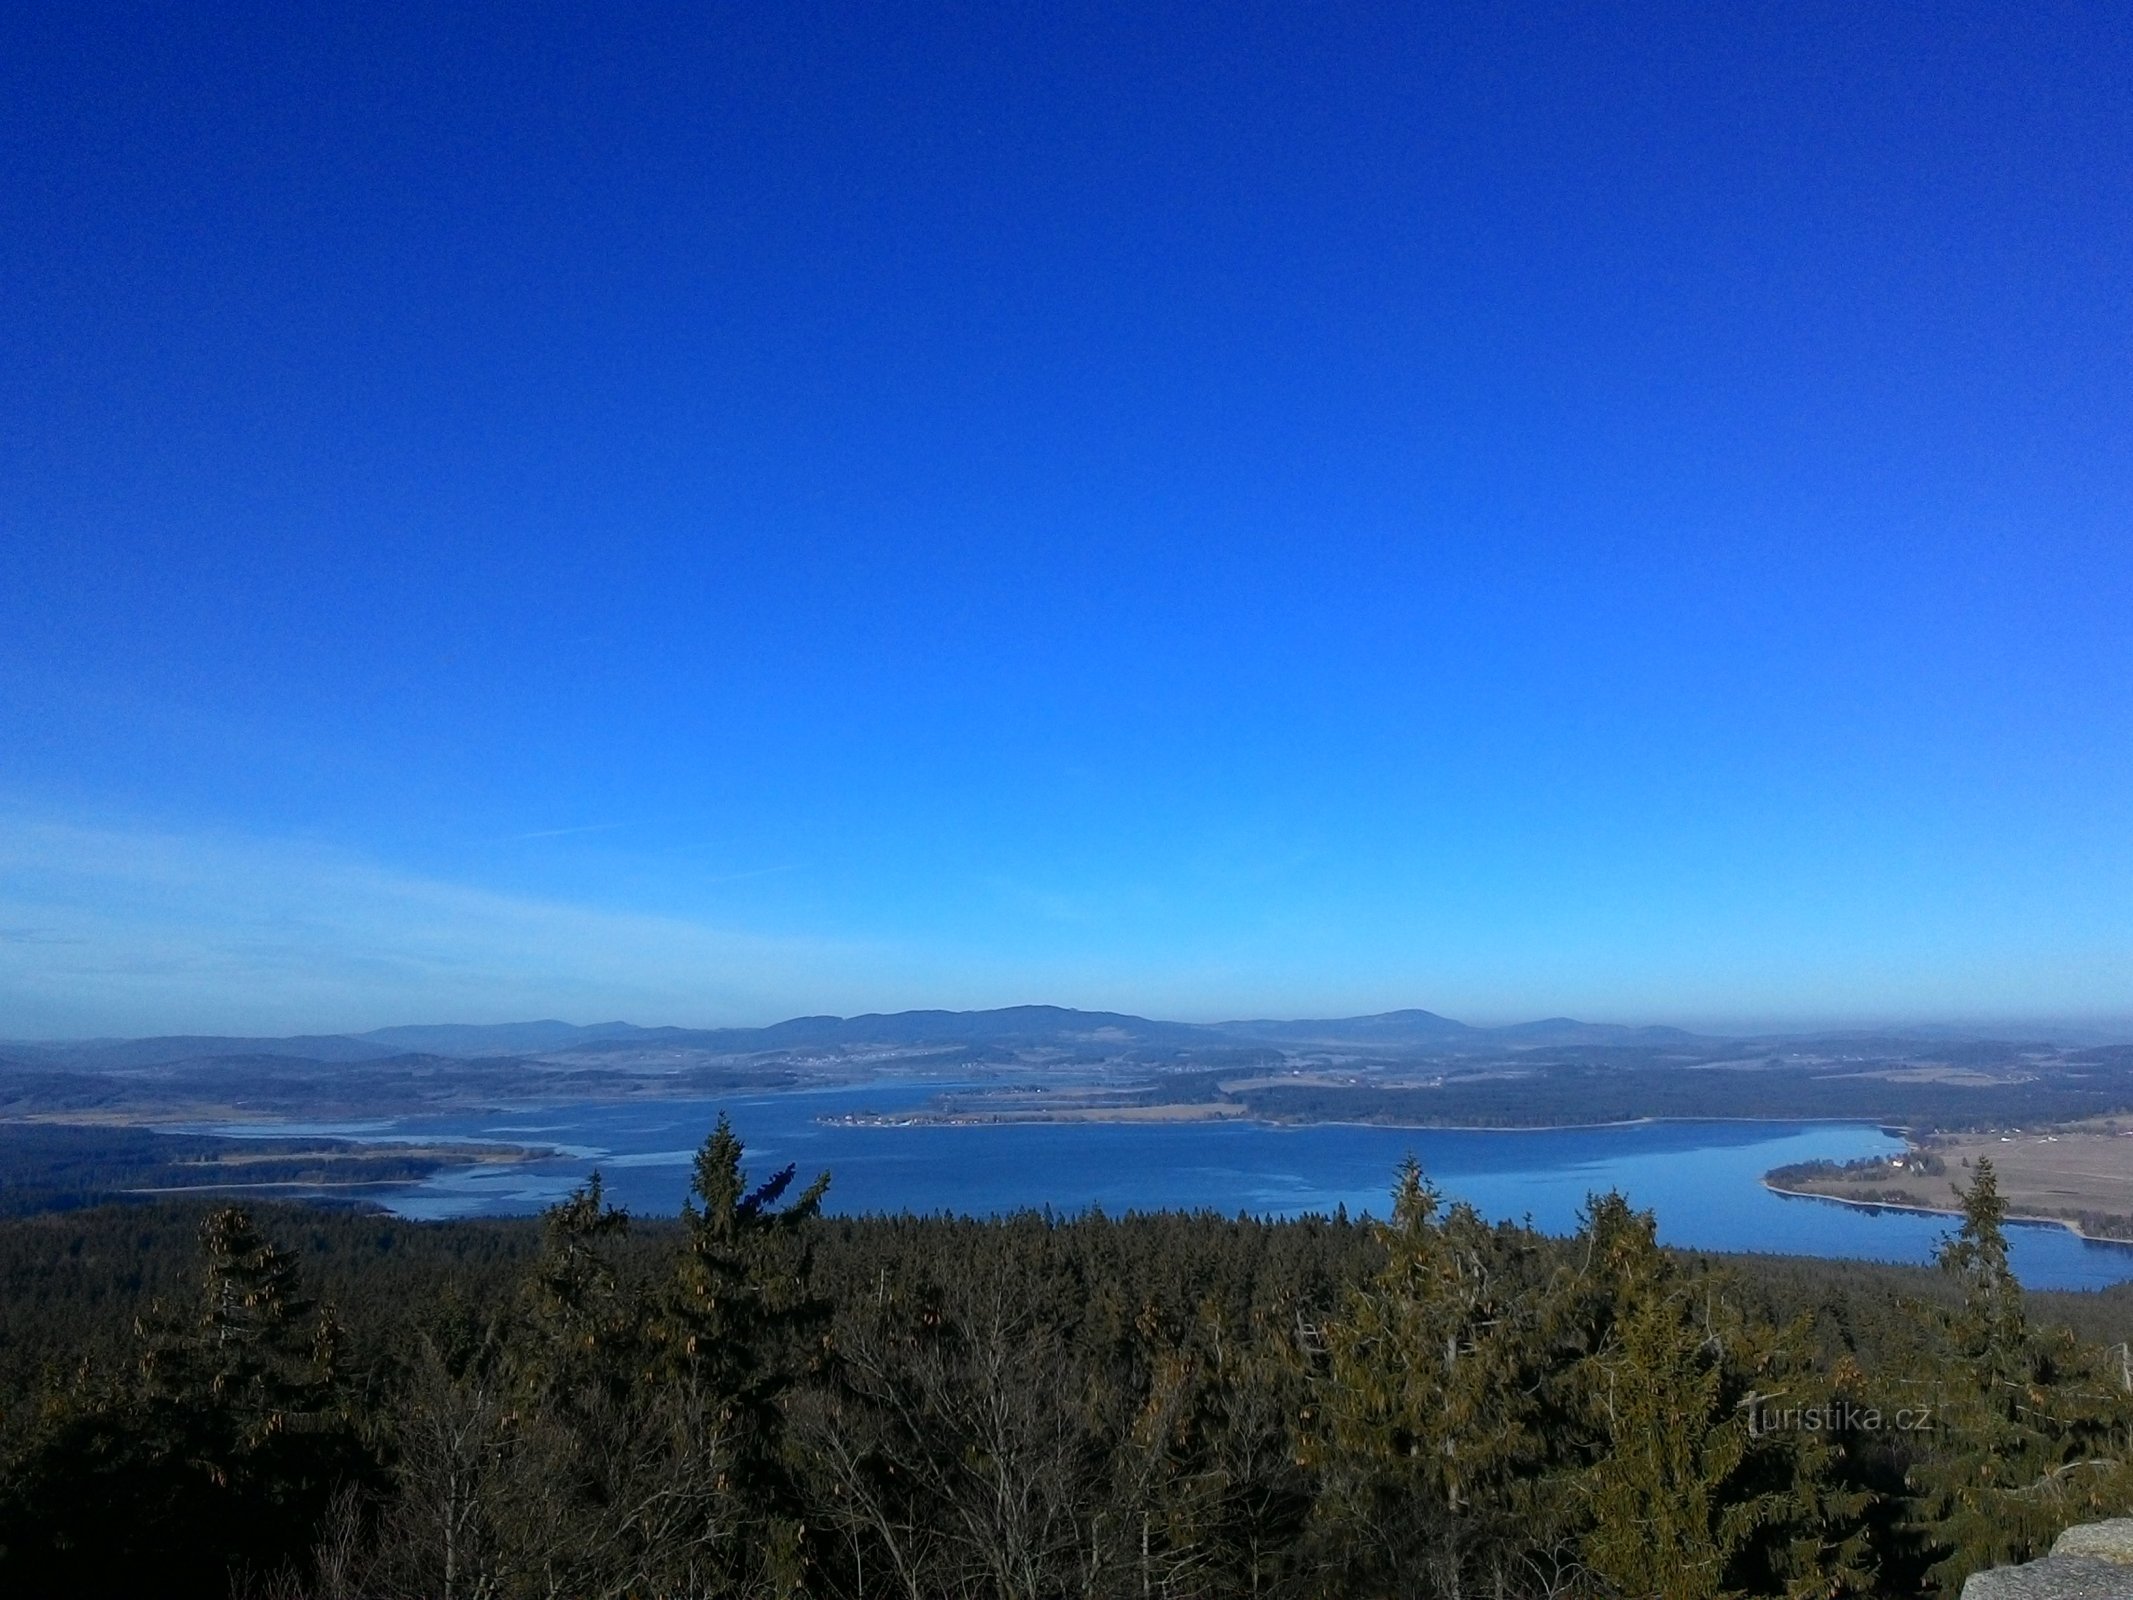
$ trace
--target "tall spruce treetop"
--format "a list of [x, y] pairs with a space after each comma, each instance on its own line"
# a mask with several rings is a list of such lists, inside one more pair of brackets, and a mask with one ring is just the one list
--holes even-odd
[[2029, 1321], [2004, 1230], [2007, 1210], [1990, 1160], [1979, 1160], [1971, 1184], [1961, 1192], [1962, 1223], [1940, 1252], [1940, 1265], [1962, 1285], [1962, 1307], [1943, 1325], [1950, 1359], [1941, 1364], [1930, 1451], [1910, 1469], [1923, 1534], [1943, 1555], [1930, 1576], [1952, 1591], [1973, 1570], [2042, 1554], [2062, 1527], [2085, 1518], [2122, 1514], [2133, 1491], [2133, 1402], [2120, 1370], [2065, 1332], [2037, 1328]]
[[336, 1382], [341, 1330], [331, 1309], [320, 1310], [302, 1295], [296, 1261], [267, 1240], [244, 1209], [224, 1206], [203, 1219], [199, 1234], [203, 1263], [200, 1298], [190, 1323], [166, 1323], [155, 1317], [143, 1325], [142, 1375], [151, 1389], [181, 1400], [212, 1400], [248, 1437], [279, 1429], [283, 1416], [318, 1408]]
[[1957, 1233], [1942, 1244], [1938, 1264], [1962, 1284], [1965, 1306], [1957, 1331], [1969, 1357], [1987, 1362], [1998, 1376], [2011, 1376], [2029, 1338], [2021, 1288], [2012, 1270], [2004, 1226], [2008, 1208], [1999, 1191], [1995, 1169], [1989, 1158], [1978, 1160], [1970, 1186], [1959, 1191], [1963, 1219]]
[[751, 1530], [741, 1546], [761, 1553], [757, 1577], [774, 1592], [788, 1592], [800, 1582], [800, 1501], [784, 1447], [783, 1396], [827, 1359], [828, 1308], [808, 1291], [811, 1252], [805, 1226], [817, 1216], [830, 1178], [824, 1171], [794, 1201], [779, 1206], [797, 1170], [790, 1165], [752, 1189], [742, 1166], [743, 1147], [723, 1113], [697, 1155], [690, 1197], [683, 1205], [685, 1240], [665, 1310], [654, 1329], [672, 1373], [695, 1398], [692, 1404], [715, 1442], [720, 1481], [733, 1498], [733, 1510]]
[[1488, 1587], [1548, 1536], [1552, 1519], [1538, 1494], [1546, 1444], [1537, 1431], [1538, 1305], [1519, 1280], [1521, 1240], [1494, 1231], [1466, 1204], [1444, 1209], [1438, 1192], [1411, 1158], [1397, 1176], [1391, 1220], [1375, 1230], [1387, 1257], [1377, 1277], [1353, 1291], [1329, 1330], [1321, 1436], [1310, 1448], [1327, 1476], [1318, 1516], [1326, 1530], [1351, 1548], [1365, 1582], [1395, 1587], [1422, 1574], [1444, 1592], [1457, 1592], [1471, 1577]]
[[1609, 1303], [1580, 1372], [1588, 1417], [1600, 1449], [1578, 1484], [1591, 1519], [1582, 1547], [1588, 1564], [1615, 1592], [1664, 1600], [1711, 1600], [1740, 1593], [1780, 1594], [1802, 1600], [1868, 1589], [1865, 1539], [1856, 1521], [1866, 1502], [1827, 1481], [1830, 1454], [1817, 1435], [1794, 1431], [1758, 1435], [1754, 1409], [1793, 1363], [1776, 1330], [1751, 1326], [1724, 1280], [1689, 1272], [1657, 1245], [1654, 1214], [1633, 1210], [1620, 1193], [1592, 1199], [1581, 1234]]
[[796, 1175], [796, 1167], [790, 1164], [751, 1192], [741, 1162], [745, 1147], [733, 1132], [729, 1119], [723, 1112], [695, 1158], [689, 1201], [684, 1201], [684, 1215], [698, 1236], [726, 1243], [738, 1242], [753, 1226], [787, 1230], [817, 1214], [831, 1178], [826, 1170], [786, 1208], [773, 1211]]
[[1945, 1553], [1930, 1575], [1952, 1590], [1974, 1569], [2038, 1555], [2068, 1517], [2062, 1507], [2070, 1433], [2046, 1374], [2040, 1371], [2003, 1227], [2007, 1212], [1990, 1159], [1980, 1159], [1969, 1186], [1959, 1191], [1963, 1221], [1939, 1252], [1939, 1265], [1962, 1285], [1963, 1305], [1944, 1325], [1953, 1360], [1945, 1365], [1934, 1421], [1936, 1450], [1911, 1468], [1910, 1478], [1919, 1495], [1920, 1531]]
[[777, 1206], [796, 1174], [790, 1165], [751, 1190], [741, 1163], [743, 1146], [723, 1114], [697, 1154], [689, 1199], [682, 1206], [686, 1237], [666, 1329], [678, 1355], [715, 1370], [723, 1390], [751, 1406], [783, 1389], [794, 1375], [784, 1369], [793, 1335], [822, 1319], [806, 1292], [809, 1252], [800, 1227], [818, 1215], [830, 1178], [825, 1171], [792, 1203]]
[[632, 1381], [632, 1363], [625, 1359], [637, 1343], [644, 1308], [621, 1287], [614, 1252], [629, 1232], [629, 1213], [605, 1204], [602, 1178], [596, 1170], [585, 1183], [543, 1215], [542, 1253], [527, 1285], [527, 1327], [534, 1336], [523, 1356], [523, 1376], [554, 1393], [588, 1385], [615, 1391]]

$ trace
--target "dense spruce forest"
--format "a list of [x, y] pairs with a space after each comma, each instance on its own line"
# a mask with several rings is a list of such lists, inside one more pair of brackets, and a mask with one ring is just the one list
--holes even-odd
[[2009, 1270], [1993, 1173], [1981, 1165], [1939, 1272], [1685, 1256], [1657, 1246], [1651, 1217], [1596, 1195], [1574, 1237], [1553, 1239], [1446, 1204], [1412, 1166], [1396, 1176], [1389, 1221], [1261, 1222], [1204, 1215], [832, 1218], [790, 1168], [754, 1185], [723, 1121], [701, 1149], [684, 1215], [645, 1222], [607, 1207], [597, 1179], [539, 1221], [415, 1225], [353, 1212], [166, 1204], [98, 1208], [0, 1223], [0, 1590], [12, 1595], [515, 1596], [1484, 1596], [1951, 1594], [1971, 1569], [2037, 1552], [2060, 1527], [2133, 1502], [2133, 1366], [2125, 1296], [2024, 1296]]

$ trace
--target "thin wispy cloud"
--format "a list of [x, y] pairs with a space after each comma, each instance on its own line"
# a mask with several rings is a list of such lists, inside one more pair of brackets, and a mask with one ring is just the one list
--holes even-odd
[[[2094, 997], [2125, 993], [2119, 951], [2074, 941], [1957, 962], [1931, 949], [1874, 957], [1870, 940], [1844, 971], [1799, 952], [1772, 954], [1755, 926], [1704, 941], [1705, 972], [1661, 986], [1648, 971], [1625, 968], [1572, 922], [1553, 930], [1548, 971], [1516, 970], [1502, 945], [1458, 949], [1429, 929], [1426, 904], [1410, 927], [1290, 919], [1271, 930], [1244, 917], [1226, 944], [1191, 937], [1162, 895], [1144, 886], [1037, 884], [1002, 875], [984, 881], [984, 903], [959, 922], [851, 935], [752, 927], [733, 913], [668, 897], [658, 910], [504, 890], [407, 870], [340, 848], [253, 835], [83, 824], [0, 810], [0, 1038], [200, 1032], [279, 1033], [359, 1029], [395, 1023], [613, 1017], [690, 1025], [765, 1023], [796, 1014], [1046, 1002], [1196, 1019], [1227, 1015], [1344, 1014], [1420, 1003], [1470, 1021], [1508, 1021], [1557, 1012], [1614, 1020], [1731, 1025], [1748, 962], [1793, 1022], [2012, 1015], [2116, 1016]], [[794, 861], [693, 881], [699, 888], [802, 870]], [[1336, 986], [1312, 971], [1336, 960], [1348, 976]]]
[[779, 875], [804, 870], [805, 863], [788, 863], [710, 876], [699, 880], [706, 885], [731, 883]]
[[605, 822], [523, 832], [511, 836], [512, 842], [525, 842], [615, 831], [630, 826], [628, 822]]
[[0, 1036], [59, 1035], [84, 1031], [293, 1030], [584, 1012], [672, 1021], [766, 1021], [848, 998], [862, 1005], [889, 1005], [940, 977], [917, 970], [903, 951], [859, 940], [807, 938], [501, 892], [407, 872], [324, 846], [227, 834], [203, 836], [0, 817], [0, 959]]

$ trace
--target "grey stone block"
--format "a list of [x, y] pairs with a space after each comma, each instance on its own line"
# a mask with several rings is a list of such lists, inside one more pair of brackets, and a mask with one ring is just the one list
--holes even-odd
[[1965, 1583], [1960, 1600], [2133, 1600], [2133, 1566], [2087, 1556], [2057, 1555], [2041, 1560], [1974, 1573]]
[[2050, 1552], [2052, 1556], [2082, 1556], [2133, 1566], [2133, 1517], [2124, 1517], [2073, 1526], [2061, 1533]]

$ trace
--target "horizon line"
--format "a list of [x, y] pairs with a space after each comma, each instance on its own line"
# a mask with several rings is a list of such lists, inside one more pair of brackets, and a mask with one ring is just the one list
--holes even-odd
[[1471, 1022], [1420, 1006], [1401, 1006], [1382, 1011], [1286, 1016], [1267, 1014], [1196, 1019], [1041, 1002], [984, 1007], [922, 1006], [852, 1012], [797, 1012], [769, 1022], [637, 1023], [618, 1017], [580, 1024], [557, 1017], [515, 1017], [497, 1021], [431, 1021], [388, 1023], [366, 1028], [309, 1028], [286, 1032], [177, 1030], [142, 1033], [91, 1033], [0, 1038], [0, 1045], [78, 1045], [186, 1038], [283, 1041], [306, 1038], [364, 1039], [382, 1034], [431, 1029], [495, 1030], [549, 1026], [584, 1032], [608, 1027], [643, 1032], [734, 1033], [763, 1032], [801, 1022], [852, 1022], [871, 1017], [887, 1020], [926, 1014], [978, 1018], [1016, 1011], [1050, 1011], [1090, 1017], [1115, 1017], [1156, 1025], [1206, 1028], [1361, 1023], [1413, 1015], [1481, 1034], [1556, 1025], [1619, 1030], [1634, 1033], [1668, 1032], [1709, 1039], [1745, 1041], [1854, 1034], [1948, 1032], [1979, 1040], [2018, 1033], [2035, 1037], [2039, 1031], [2068, 1030], [2133, 1036], [2133, 1014], [1999, 1016], [1979, 1019], [1933, 1016], [1701, 1023], [1599, 1020], [1559, 1012], [1502, 1022]]

